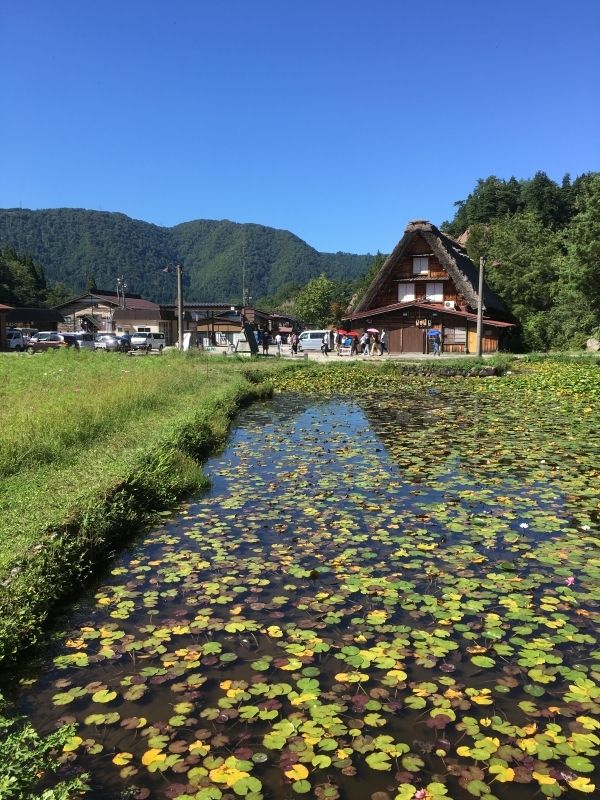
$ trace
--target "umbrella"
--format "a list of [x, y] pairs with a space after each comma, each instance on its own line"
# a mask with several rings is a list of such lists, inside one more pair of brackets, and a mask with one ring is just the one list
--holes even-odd
[[374, 328], [370, 328], [365, 332], [369, 333], [378, 334], [379, 332], [379, 330]]
[[346, 331], [344, 335], [348, 337], [353, 337], [360, 338], [361, 334], [359, 332], [353, 331]]

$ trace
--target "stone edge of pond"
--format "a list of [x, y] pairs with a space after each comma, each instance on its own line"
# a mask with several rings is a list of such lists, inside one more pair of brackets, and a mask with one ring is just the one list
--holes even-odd
[[45, 638], [46, 623], [62, 604], [75, 596], [85, 583], [101, 571], [114, 556], [156, 513], [173, 507], [176, 502], [195, 490], [210, 485], [200, 463], [221, 448], [227, 439], [232, 421], [242, 407], [271, 396], [273, 389], [266, 375], [258, 382], [255, 376], [243, 375], [244, 382], [227, 390], [199, 409], [192, 419], [174, 425], [168, 438], [137, 455], [128, 472], [108, 491], [98, 495], [86, 507], [76, 509], [62, 526], [40, 530], [39, 542], [22, 561], [15, 564], [0, 587], [0, 673], [23, 657]]

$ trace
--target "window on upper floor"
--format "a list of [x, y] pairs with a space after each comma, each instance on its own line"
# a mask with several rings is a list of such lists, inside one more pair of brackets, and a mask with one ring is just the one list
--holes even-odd
[[433, 302], [443, 302], [443, 282], [427, 282], [426, 287], [426, 299]]
[[415, 300], [415, 283], [398, 283], [398, 302], [410, 302]]
[[427, 274], [429, 270], [429, 260], [427, 256], [413, 256], [413, 275]]

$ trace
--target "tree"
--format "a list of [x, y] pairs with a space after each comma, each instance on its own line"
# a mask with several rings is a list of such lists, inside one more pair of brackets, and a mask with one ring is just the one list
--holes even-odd
[[323, 273], [318, 277], [311, 280], [297, 293], [294, 302], [294, 315], [306, 323], [320, 327], [329, 324], [332, 320], [332, 311], [331, 306], [335, 299], [335, 284]]
[[0, 301], [15, 305], [32, 306], [44, 305], [47, 290], [44, 272], [43, 268], [33, 262], [30, 256], [21, 257], [11, 250], [0, 251]]
[[542, 224], [548, 227], [561, 227], [568, 221], [569, 209], [570, 186], [565, 186], [564, 191], [542, 171], [538, 171], [532, 180], [524, 182], [522, 191], [525, 208], [533, 213], [541, 220]]
[[63, 283], [56, 283], [49, 287], [47, 291], [45, 305], [52, 307], [56, 306], [68, 300], [73, 297], [73, 291], [68, 289]]
[[521, 189], [520, 183], [512, 176], [508, 182], [493, 176], [478, 180], [475, 190], [469, 195], [465, 201], [456, 201], [454, 205], [457, 209], [454, 220], [443, 224], [442, 229], [446, 231], [452, 236], [456, 237], [474, 224], [490, 222], [500, 217], [516, 213], [522, 208]]
[[368, 270], [363, 276], [358, 278], [353, 284], [351, 293], [352, 299], [352, 306], [355, 307], [367, 290], [387, 259], [387, 255], [383, 254], [378, 250]]
[[95, 279], [93, 273], [89, 272], [86, 279], [86, 283], [85, 292], [88, 293], [92, 293], [97, 291], [97, 287]]
[[[553, 288], [558, 276], [558, 263], [563, 251], [561, 236], [548, 228], [532, 212], [522, 212], [485, 226], [473, 227], [467, 246], [469, 255], [476, 264], [482, 254], [487, 257], [486, 280], [503, 301], [514, 316], [522, 322], [526, 346], [539, 349], [539, 342], [543, 337], [539, 330], [546, 319], [545, 313], [553, 307]], [[528, 337], [527, 319], [538, 314], [543, 314], [536, 319], [535, 337]]]
[[597, 324], [600, 324], [600, 174], [596, 174], [585, 183], [576, 201], [576, 214], [566, 232], [568, 254], [561, 275], [563, 283], [575, 289], [586, 297]]

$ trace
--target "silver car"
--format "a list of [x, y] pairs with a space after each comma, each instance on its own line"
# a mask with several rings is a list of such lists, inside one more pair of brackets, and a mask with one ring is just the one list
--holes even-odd
[[110, 351], [116, 352], [121, 350], [121, 343], [119, 337], [113, 333], [100, 333], [95, 336], [94, 346], [95, 345], [95, 350]]
[[95, 350], [95, 339], [94, 334], [85, 332], [76, 332], [71, 334], [65, 334], [70, 336], [74, 341], [77, 348], [81, 350], [86, 349]]

